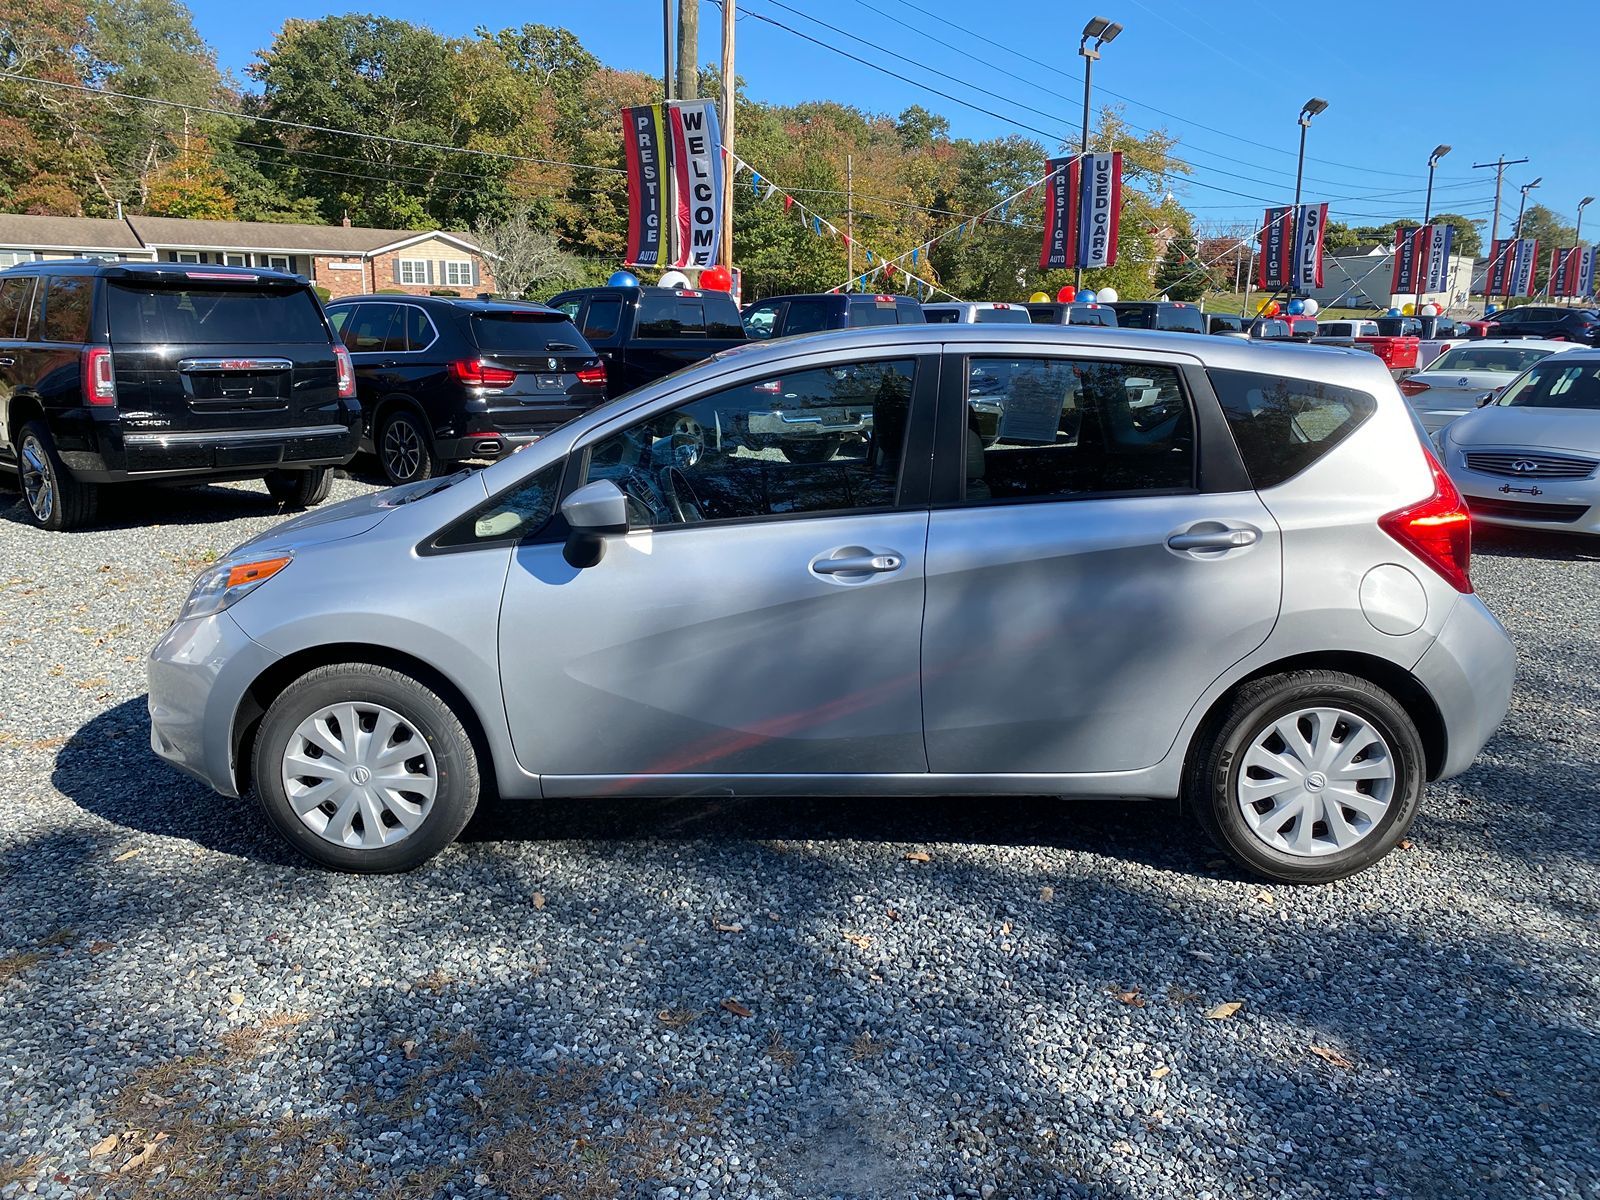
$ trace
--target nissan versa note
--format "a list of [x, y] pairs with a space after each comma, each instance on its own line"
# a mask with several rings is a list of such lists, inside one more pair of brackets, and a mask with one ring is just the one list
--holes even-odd
[[[204, 572], [148, 662], [154, 750], [231, 798], [253, 790], [271, 823], [304, 855], [329, 867], [375, 873], [413, 868], [450, 844], [487, 790], [509, 800], [702, 792], [793, 795], [1057, 794], [1068, 797], [1182, 797], [1211, 837], [1244, 867], [1275, 880], [1319, 883], [1363, 869], [1396, 845], [1419, 809], [1426, 781], [1465, 771], [1504, 715], [1515, 669], [1508, 635], [1471, 590], [1469, 520], [1456, 489], [1425, 447], [1385, 366], [1370, 354], [1116, 329], [926, 324], [844, 331], [728, 352], [607, 403], [489, 469], [412, 484], [303, 515], [239, 547]], [[869, 406], [872, 434], [814, 462], [752, 446], [739, 430], [772, 408]]]

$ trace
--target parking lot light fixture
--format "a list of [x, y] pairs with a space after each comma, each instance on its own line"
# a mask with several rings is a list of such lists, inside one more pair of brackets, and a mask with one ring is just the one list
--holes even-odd
[[[1441, 144], [1434, 149], [1428, 160], [1428, 178], [1422, 227], [1427, 227], [1431, 219], [1431, 201], [1435, 170], [1440, 159], [1449, 153], [1452, 148], [1449, 144]], [[1426, 265], [1417, 262], [1415, 274], [1416, 290], [1414, 302], [1414, 311], [1420, 320], [1423, 303]]]
[[1537, 177], [1532, 181], [1521, 186], [1518, 216], [1515, 226], [1515, 239], [1520, 240], [1522, 236], [1522, 228], [1528, 193], [1542, 184], [1542, 177]]
[[[1087, 154], [1090, 118], [1092, 69], [1094, 62], [1099, 60], [1101, 47], [1115, 39], [1124, 30], [1122, 25], [1101, 16], [1094, 16], [1085, 24], [1078, 53], [1085, 59], [1085, 70], [1081, 138], [1079, 150], [1080, 157]], [[1075, 286], [1081, 289], [1083, 281], [1083, 270], [1079, 266], [1075, 271]], [[1090, 46], [1091, 39], [1095, 45]]]

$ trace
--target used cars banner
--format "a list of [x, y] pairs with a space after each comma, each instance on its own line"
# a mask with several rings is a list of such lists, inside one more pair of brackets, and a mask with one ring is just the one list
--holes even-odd
[[1050, 171], [1046, 181], [1045, 232], [1040, 261], [1041, 269], [1110, 267], [1116, 263], [1121, 199], [1122, 153], [1093, 153], [1048, 161]]

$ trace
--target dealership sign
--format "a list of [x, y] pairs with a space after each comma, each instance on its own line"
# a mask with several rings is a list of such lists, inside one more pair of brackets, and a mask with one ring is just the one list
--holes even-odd
[[637, 266], [705, 268], [717, 262], [723, 209], [723, 171], [721, 138], [716, 109], [711, 100], [698, 100], [624, 108], [624, 146], [628, 183], [628, 233], [626, 263]]
[[1045, 196], [1045, 230], [1040, 261], [1041, 269], [1110, 267], [1116, 263], [1121, 198], [1122, 152], [1098, 153], [1049, 160]]
[[1448, 291], [1450, 286], [1450, 259], [1453, 242], [1453, 226], [1446, 224], [1432, 224], [1424, 227], [1402, 227], [1396, 230], [1391, 291], [1398, 294], [1422, 292], [1436, 293]]
[[1260, 253], [1257, 286], [1264, 290], [1286, 289], [1306, 291], [1323, 286], [1322, 251], [1327, 224], [1328, 204], [1317, 205], [1279, 206], [1267, 209], [1260, 237]]

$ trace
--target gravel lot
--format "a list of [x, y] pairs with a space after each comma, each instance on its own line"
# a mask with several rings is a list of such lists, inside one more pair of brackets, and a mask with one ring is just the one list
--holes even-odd
[[1433, 789], [1411, 846], [1356, 880], [1320, 889], [1263, 888], [1232, 873], [1169, 804], [1099, 808], [1040, 801], [591, 803], [483, 812], [461, 846], [411, 876], [359, 880], [306, 869], [279, 847], [252, 806], [217, 799], [148, 752], [143, 659], [204, 561], [277, 519], [263, 489], [239, 485], [118, 498], [125, 526], [64, 537], [27, 528], [13, 492], [0, 492], [0, 1015], [0, 1196], [726, 1197], [1600, 1196], [1600, 788], [1600, 547], [1550, 538], [1481, 538], [1477, 581], [1520, 645], [1522, 682], [1507, 724], [1471, 774]]

